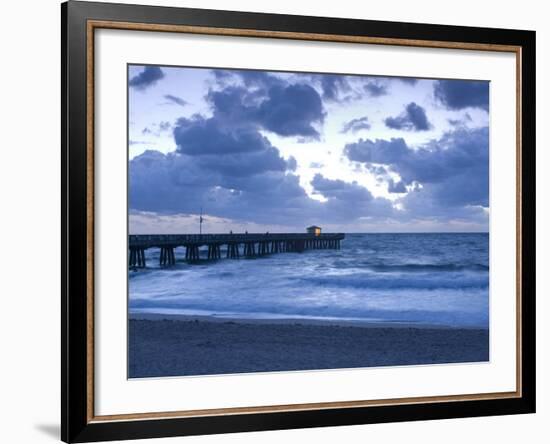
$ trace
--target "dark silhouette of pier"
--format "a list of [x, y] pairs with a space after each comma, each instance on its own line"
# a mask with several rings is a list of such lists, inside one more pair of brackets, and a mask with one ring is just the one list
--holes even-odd
[[[185, 248], [185, 260], [191, 262], [198, 261], [202, 259], [215, 260], [226, 258], [230, 259], [251, 258], [272, 254], [292, 252], [301, 252], [312, 249], [340, 249], [340, 243], [346, 236], [342, 233], [325, 233], [321, 234], [301, 233], [279, 233], [247, 234], [203, 234], [181, 235], [174, 234], [166, 235], [129, 235], [129, 268], [146, 268], [146, 250], [153, 248], [160, 248], [160, 266], [174, 265], [176, 261], [175, 249], [179, 247]], [[200, 248], [207, 246], [207, 254], [201, 256]]]

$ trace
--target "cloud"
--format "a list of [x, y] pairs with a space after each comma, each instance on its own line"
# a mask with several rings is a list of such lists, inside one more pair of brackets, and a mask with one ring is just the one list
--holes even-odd
[[143, 71], [133, 77], [129, 81], [129, 86], [142, 91], [148, 88], [154, 84], [165, 76], [164, 72], [159, 67], [155, 66], [146, 66]]
[[212, 69], [211, 71], [218, 86], [223, 87], [239, 84], [243, 86], [266, 90], [273, 86], [283, 86], [287, 82], [274, 74], [266, 71], [256, 70], [230, 69], [232, 70], [222, 69]]
[[[345, 154], [350, 160], [364, 164], [367, 169], [381, 173], [390, 193], [401, 194], [397, 201], [403, 210], [396, 210], [390, 200], [373, 196], [369, 189], [359, 184], [316, 174], [311, 182], [313, 193], [323, 196], [325, 201], [321, 202], [308, 196], [293, 170], [296, 161], [283, 159], [276, 148], [267, 142], [260, 140], [255, 148], [200, 153], [193, 149], [189, 152], [181, 145], [175, 153], [164, 154], [156, 151], [147, 151], [131, 160], [129, 167], [129, 188], [130, 209], [140, 211], [149, 211], [159, 214], [195, 214], [202, 205], [209, 215], [239, 221], [300, 227], [313, 223], [334, 224], [346, 224], [368, 219], [370, 223], [409, 223], [413, 221], [430, 221], [434, 223], [465, 221], [483, 229], [487, 222], [487, 212], [482, 208], [488, 206], [488, 128], [469, 130], [462, 128], [427, 144], [413, 149], [402, 139], [380, 140], [360, 140], [345, 147]], [[183, 122], [181, 130], [185, 132], [187, 122]], [[203, 118], [201, 122], [205, 124], [209, 120]]]
[[238, 153], [227, 156], [202, 156], [196, 160], [197, 164], [206, 170], [212, 170], [228, 176], [240, 177], [276, 171], [283, 172], [287, 170], [295, 169], [295, 160], [288, 162], [280, 156], [279, 151], [275, 148], [271, 147], [261, 151], [249, 153]]
[[255, 128], [246, 126], [233, 128], [224, 128], [219, 119], [213, 118], [207, 118], [197, 115], [190, 119], [182, 118], [178, 120], [173, 132], [178, 151], [183, 154], [194, 155], [225, 154], [230, 154], [242, 152], [261, 151], [266, 149], [270, 146], [270, 142], [258, 132]]
[[[206, 98], [212, 110], [212, 116], [195, 115], [190, 118], [179, 118], [172, 129], [177, 151], [165, 155], [155, 151], [148, 151], [130, 160], [130, 208], [141, 211], [151, 211], [161, 214], [173, 213], [192, 214], [202, 205], [211, 216], [263, 222], [302, 220], [305, 213], [301, 213], [309, 206], [314, 206], [319, 203], [309, 198], [293, 173], [297, 166], [294, 157], [283, 158], [278, 149], [259, 131], [269, 126], [270, 117], [264, 115], [261, 106], [264, 101], [275, 101], [279, 91], [273, 92], [262, 90], [260, 94], [250, 94], [247, 89], [231, 85], [216, 91], [210, 91]], [[260, 82], [266, 79], [250, 78], [249, 82]], [[300, 103], [299, 95], [296, 104]]]
[[[222, 158], [218, 156], [192, 156], [176, 153], [163, 154], [157, 151], [147, 151], [129, 161], [129, 205], [132, 210], [154, 212], [158, 214], [196, 214], [202, 205], [208, 215], [261, 223], [304, 224], [310, 215], [318, 211], [320, 203], [309, 198], [299, 183], [299, 178], [294, 174], [276, 169], [263, 167], [254, 159], [259, 153], [240, 153]], [[248, 161], [248, 167], [241, 162]], [[230, 166], [227, 162], [233, 162]]]
[[267, 89], [274, 86], [285, 86], [285, 81], [274, 75], [264, 71], [246, 70], [237, 70], [233, 72], [240, 77], [244, 84], [244, 85], [248, 87], [253, 86], [262, 88]]
[[[270, 131], [282, 136], [296, 136], [306, 139], [317, 139], [319, 134], [313, 125], [324, 120], [324, 112], [321, 100], [317, 92], [308, 85], [287, 83], [266, 73], [240, 70], [233, 72], [229, 76], [216, 69], [213, 76], [223, 79], [224, 83], [217, 85], [219, 89], [210, 89], [205, 97], [212, 110], [211, 118], [196, 114], [190, 118], [180, 118], [174, 127], [173, 132], [177, 153], [193, 159], [193, 164], [205, 172], [216, 173], [234, 178], [251, 176], [269, 172], [284, 173], [297, 170], [296, 158], [284, 159], [277, 149], [261, 131]], [[227, 83], [228, 78], [236, 78], [252, 87], [245, 88], [235, 83]]]
[[376, 176], [381, 177], [385, 177], [389, 174], [386, 168], [380, 165], [375, 165], [367, 163], [362, 165], [370, 172]]
[[368, 189], [359, 185], [355, 182], [351, 183], [338, 179], [329, 179], [318, 173], [317, 173], [311, 182], [311, 184], [317, 193], [321, 194], [325, 197], [331, 199], [331, 198], [343, 200], [368, 202], [374, 198]]
[[[163, 154], [157, 151], [147, 151], [129, 161], [129, 206], [132, 211], [146, 211], [160, 215], [171, 214], [196, 214], [202, 206], [208, 215], [253, 223], [275, 224], [296, 227], [303, 227], [313, 223], [346, 223], [367, 215], [374, 218], [391, 216], [393, 212], [392, 204], [386, 199], [374, 198], [368, 189], [356, 183], [328, 179], [319, 174], [315, 176], [311, 183], [316, 193], [324, 195], [327, 202], [321, 202], [308, 196], [300, 182], [299, 177], [288, 170], [261, 167], [254, 157], [258, 152], [244, 152], [226, 156], [194, 156], [178, 153]], [[250, 161], [249, 168], [243, 162]], [[233, 167], [227, 164], [234, 160]]]
[[325, 115], [321, 99], [318, 94], [311, 86], [303, 84], [295, 84], [284, 87], [272, 87], [268, 93], [268, 99], [262, 102], [258, 110], [258, 118], [265, 128], [277, 134], [284, 136], [290, 136], [297, 135], [314, 139], [319, 139], [320, 133], [313, 127], [313, 123], [323, 123]]
[[392, 138], [391, 140], [377, 139], [373, 140], [360, 138], [358, 142], [347, 144], [344, 149], [344, 153], [350, 160], [369, 164], [374, 163], [374, 164], [395, 165], [410, 154], [408, 146], [403, 138]]
[[468, 123], [473, 121], [469, 113], [465, 113], [462, 119], [448, 119], [448, 123], [452, 126], [456, 127], [460, 126], [464, 126], [468, 124]]
[[311, 168], [319, 169], [324, 167], [324, 164], [320, 162], [311, 162], [309, 166]]
[[315, 74], [311, 76], [314, 83], [319, 83], [322, 93], [322, 99], [331, 102], [346, 102], [360, 99], [364, 97], [379, 97], [388, 94], [387, 82], [385, 82], [381, 79], [368, 76], [356, 76], [329, 74]]
[[[240, 71], [232, 74], [233, 82], [227, 83], [228, 75], [213, 74], [225, 81], [216, 90], [212, 89], [205, 95], [212, 112], [210, 118], [198, 114], [188, 118], [180, 118], [172, 128], [177, 151], [166, 155], [150, 152], [138, 156], [131, 161], [130, 168], [133, 174], [131, 195], [135, 196], [131, 203], [136, 210], [163, 212], [194, 212], [198, 203], [203, 202], [213, 216], [266, 221], [283, 220], [291, 214], [297, 221], [304, 218], [306, 208], [319, 206], [319, 202], [309, 198], [299, 182], [299, 178], [291, 173], [298, 168], [295, 157], [283, 158], [278, 150], [261, 131], [271, 131], [284, 136], [319, 137], [312, 125], [325, 117], [319, 95], [313, 88], [302, 84], [290, 84], [255, 71]], [[246, 88], [234, 83], [235, 77], [251, 86]], [[150, 184], [145, 191], [142, 182]]]
[[434, 140], [423, 146], [414, 149], [410, 148], [402, 138], [369, 140], [360, 139], [358, 142], [346, 145], [344, 152], [349, 160], [369, 164], [379, 164], [399, 175], [404, 185], [413, 185], [417, 191], [406, 196], [403, 200], [404, 205], [421, 213], [418, 202], [422, 201], [423, 206], [431, 205], [435, 208], [462, 207], [489, 207], [489, 135], [488, 128], [467, 129], [463, 127], [447, 133], [438, 140]]
[[320, 134], [315, 126], [324, 123], [325, 113], [322, 101], [316, 90], [309, 85], [301, 84], [285, 84], [272, 86], [267, 89], [253, 90], [237, 86], [229, 86], [220, 90], [210, 90], [207, 97], [214, 110], [214, 117], [225, 125], [237, 126], [242, 125], [253, 125], [285, 137], [295, 136], [307, 139], [319, 140]]
[[225, 85], [233, 79], [234, 75], [234, 70], [220, 69], [211, 69], [210, 72], [213, 75], [215, 83], [219, 85], [219, 86], [223, 86]]
[[388, 128], [409, 131], [425, 131], [430, 129], [431, 125], [427, 118], [425, 110], [414, 102], [410, 102], [406, 107], [403, 113], [396, 117], [389, 117], [384, 120], [385, 124]]
[[168, 103], [172, 103], [181, 106], [185, 106], [189, 103], [182, 98], [174, 95], [168, 94], [167, 94], [163, 96], [167, 101], [168, 99]]
[[345, 123], [341, 131], [343, 133], [353, 132], [354, 133], [361, 130], [367, 130], [371, 128], [369, 121], [367, 116], [359, 118], [353, 119]]
[[345, 222], [349, 222], [355, 219], [365, 216], [376, 218], [386, 218], [394, 215], [394, 210], [390, 201], [383, 198], [375, 198], [369, 190], [365, 187], [360, 185], [356, 182], [348, 182], [338, 179], [329, 179], [318, 173], [312, 179], [311, 184], [315, 193], [321, 195], [328, 200], [322, 205], [325, 212], [324, 216], [327, 220]]
[[190, 119], [183, 118], [179, 119], [173, 131], [178, 153], [195, 157], [198, 165], [207, 170], [212, 170], [233, 176], [256, 174], [268, 171], [279, 171], [292, 170], [296, 168], [296, 162], [293, 157], [287, 161], [280, 156], [278, 149], [272, 146], [268, 139], [253, 127], [247, 126], [225, 128], [216, 118], [206, 119], [200, 115]]
[[388, 184], [388, 192], [391, 193], [406, 193], [407, 191], [405, 184], [401, 181], [394, 181], [393, 179], [389, 179]]
[[378, 77], [334, 74], [320, 74], [296, 73], [289, 77], [282, 77], [277, 73], [249, 70], [212, 70], [216, 82], [220, 87], [235, 86], [244, 86], [248, 88], [256, 88], [256, 93], [260, 90], [266, 91], [274, 87], [284, 88], [290, 84], [299, 85], [307, 85], [320, 92], [320, 97], [323, 101], [341, 103], [359, 99], [363, 97], [378, 97], [388, 93], [388, 82]]
[[[361, 227], [363, 223], [385, 225], [390, 221], [404, 225], [414, 220], [445, 221], [464, 218], [483, 225], [487, 218], [485, 208], [488, 204], [488, 131], [472, 130], [462, 125], [439, 139], [411, 148], [403, 138], [362, 140], [346, 145], [344, 153], [357, 168], [356, 174], [374, 174], [380, 188], [386, 186], [392, 200], [379, 197], [358, 182], [349, 182], [316, 174], [307, 186], [299, 176], [296, 159], [282, 154], [272, 136], [293, 137], [293, 142], [319, 140], [326, 115], [325, 104], [329, 101], [353, 100], [359, 93], [364, 97], [375, 97], [391, 85], [381, 79], [355, 76], [296, 74], [283, 75], [275, 73], [242, 70], [232, 71], [214, 70], [204, 102], [209, 109], [203, 113], [181, 118], [174, 123], [162, 122], [146, 127], [151, 134], [171, 130], [177, 150], [166, 154], [151, 149], [129, 160], [129, 206], [131, 211], [150, 212], [148, 217], [197, 214], [202, 206], [208, 216], [225, 220], [285, 227], [302, 227], [313, 224]], [[407, 106], [398, 125], [416, 130], [430, 125], [423, 109], [413, 102]], [[365, 116], [345, 122], [342, 132], [353, 133], [370, 127], [369, 119]], [[324, 168], [319, 162], [310, 162], [309, 169]]]
[[322, 92], [322, 97], [324, 100], [338, 102], [348, 100], [350, 97], [343, 97], [343, 94], [348, 92], [352, 89], [346, 76], [341, 75], [323, 74], [324, 75], [317, 74], [312, 75], [314, 81], [319, 81]]
[[162, 121], [158, 124], [154, 123], [150, 126], [152, 127], [144, 127], [142, 131], [142, 135], [146, 135], [150, 134], [159, 137], [163, 131], [164, 132], [169, 131], [171, 128], [171, 123], [167, 121]]
[[457, 80], [438, 80], [434, 87], [434, 95], [437, 100], [449, 109], [458, 110], [471, 107], [474, 108], [480, 108], [489, 112], [489, 82], [485, 81]]
[[379, 97], [388, 94], [387, 87], [387, 86], [383, 84], [379, 81], [369, 81], [363, 85], [364, 90], [366, 91], [369, 96], [374, 97]]
[[417, 78], [401, 77], [396, 77], [396, 79], [406, 84], [408, 84], [412, 86], [417, 85], [415, 84], [419, 81], [418, 80]]
[[159, 131], [166, 131], [170, 129], [171, 127], [171, 123], [167, 121], [163, 121], [158, 124]]
[[150, 142], [144, 141], [129, 140], [129, 142], [128, 142], [130, 146], [135, 145], [146, 144], [150, 144]]

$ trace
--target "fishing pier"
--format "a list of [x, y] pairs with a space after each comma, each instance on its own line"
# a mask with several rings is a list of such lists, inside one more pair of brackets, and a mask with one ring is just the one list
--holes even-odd
[[313, 249], [340, 249], [340, 244], [346, 235], [342, 233], [320, 233], [320, 230], [311, 230], [307, 233], [220, 234], [198, 234], [140, 235], [129, 235], [129, 268], [146, 268], [146, 249], [160, 249], [159, 262], [161, 266], [167, 266], [174, 265], [176, 261], [175, 249], [179, 247], [185, 248], [185, 260], [191, 262], [202, 260], [218, 260], [224, 258], [230, 259], [253, 258], [272, 254], [292, 252], [300, 252]]

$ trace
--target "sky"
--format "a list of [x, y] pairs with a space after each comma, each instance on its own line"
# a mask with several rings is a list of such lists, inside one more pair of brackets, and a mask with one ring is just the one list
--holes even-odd
[[489, 225], [489, 83], [484, 81], [429, 79], [228, 69], [129, 65], [128, 80], [129, 225], [131, 234], [194, 233], [199, 231], [199, 214], [203, 211], [203, 233], [252, 232], [303, 232], [307, 226], [315, 224], [330, 232], [487, 232]]

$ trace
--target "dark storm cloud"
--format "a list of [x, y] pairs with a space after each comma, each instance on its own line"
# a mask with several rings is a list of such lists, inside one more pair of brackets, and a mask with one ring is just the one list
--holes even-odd
[[218, 119], [214, 118], [205, 119], [203, 116], [194, 116], [192, 119], [180, 118], [177, 123], [173, 132], [178, 151], [183, 154], [194, 155], [227, 154], [265, 150], [271, 146], [270, 142], [255, 129], [250, 127], [224, 128]]
[[367, 115], [366, 117], [357, 118], [345, 123], [341, 131], [343, 133], [353, 132], [354, 133], [361, 130], [367, 130], [371, 128]]
[[238, 153], [228, 156], [192, 156], [176, 153], [163, 154], [157, 151], [148, 151], [130, 160], [129, 171], [129, 203], [132, 210], [150, 211], [162, 214], [178, 213], [193, 214], [202, 206], [206, 208], [209, 215], [265, 223], [305, 223], [310, 214], [318, 214], [321, 208], [320, 203], [309, 198], [299, 183], [298, 176], [281, 170], [262, 166], [255, 156], [262, 156], [261, 152], [245, 153]]
[[139, 90], [144, 90], [153, 85], [165, 76], [164, 72], [160, 68], [156, 66], [146, 66], [143, 71], [133, 77], [129, 81], [129, 86]]
[[272, 87], [268, 93], [268, 99], [262, 102], [258, 110], [258, 119], [265, 128], [273, 132], [283, 136], [291, 136], [296, 135], [318, 139], [320, 135], [317, 130], [313, 127], [313, 123], [323, 123], [325, 116], [321, 99], [318, 94], [311, 86], [302, 84], [295, 84], [284, 87]]
[[219, 175], [215, 172], [203, 171], [191, 157], [174, 154], [164, 154], [157, 151], [147, 151], [130, 161], [129, 168], [129, 205], [131, 209], [151, 211], [163, 213], [186, 211], [194, 214], [204, 200], [217, 199], [230, 202], [232, 198], [230, 190], [224, 189], [216, 189], [209, 185], [220, 181]]
[[[251, 150], [241, 150], [212, 154], [187, 153], [183, 150], [167, 154], [154, 151], [148, 151], [132, 159], [129, 166], [130, 208], [162, 214], [179, 213], [196, 213], [201, 206], [207, 207], [209, 215], [253, 222], [299, 226], [321, 220], [325, 223], [349, 223], [364, 217], [379, 221], [386, 220], [409, 221], [423, 218], [444, 221], [463, 218], [481, 223], [486, 223], [486, 216], [482, 210], [472, 205], [488, 205], [488, 161], [487, 152], [488, 130], [450, 132], [439, 140], [414, 150], [409, 148], [403, 139], [363, 141], [348, 145], [345, 150], [350, 159], [384, 175], [391, 193], [404, 193], [406, 185], [412, 190], [398, 199], [405, 211], [395, 210], [388, 199], [375, 198], [369, 190], [355, 182], [327, 178], [318, 173], [311, 182], [315, 194], [322, 195], [327, 201], [320, 202], [309, 197], [300, 184], [299, 177], [290, 171], [295, 167], [295, 159], [283, 160], [275, 146], [264, 144]], [[399, 174], [402, 179], [396, 181], [386, 178], [390, 172]]]
[[250, 153], [235, 153], [231, 155], [220, 156], [216, 155], [212, 156], [201, 156], [195, 159], [198, 166], [205, 170], [217, 172], [228, 177], [238, 177], [243, 176], [247, 177], [252, 175], [276, 171], [283, 172], [288, 169], [289, 170], [295, 169], [295, 164], [292, 160], [290, 164], [281, 157], [278, 150], [274, 146], [264, 150]]
[[425, 131], [430, 129], [431, 125], [427, 118], [425, 110], [414, 102], [410, 102], [406, 107], [404, 112], [398, 116], [394, 117], [389, 117], [384, 120], [385, 124], [388, 128], [401, 130], [414, 131]]
[[219, 90], [210, 90], [205, 97], [213, 112], [215, 119], [227, 126], [251, 125], [258, 103], [257, 98], [252, 98], [247, 89], [237, 86], [229, 86]]
[[[147, 127], [152, 132], [172, 130], [177, 151], [167, 154], [149, 150], [129, 161], [129, 205], [132, 210], [153, 212], [157, 214], [197, 214], [202, 206], [208, 215], [242, 221], [293, 226], [305, 226], [317, 223], [357, 223], [366, 219], [374, 223], [391, 220], [405, 222], [420, 218], [448, 220], [454, 217], [485, 221], [483, 211], [473, 206], [488, 204], [488, 132], [476, 131], [462, 127], [438, 140], [412, 150], [403, 139], [379, 140], [360, 140], [345, 147], [345, 154], [357, 167], [357, 174], [374, 174], [380, 187], [386, 187], [400, 205], [395, 208], [390, 200], [373, 196], [370, 190], [356, 182], [327, 178], [320, 174], [315, 175], [308, 188], [322, 200], [311, 198], [301, 184], [296, 161], [293, 157], [285, 158], [272, 142], [272, 133], [282, 137], [294, 137], [293, 142], [319, 140], [326, 115], [325, 103], [354, 100], [361, 97], [378, 97], [394, 83], [373, 77], [297, 74], [282, 75], [270, 72], [213, 70], [204, 104], [210, 109], [202, 115], [181, 118], [174, 123], [164, 122]], [[416, 130], [430, 125], [424, 111], [412, 102], [400, 117], [407, 121], [398, 123]], [[370, 128], [367, 116], [347, 121], [342, 131], [351, 133]], [[133, 78], [135, 88], [144, 88], [143, 71]], [[309, 168], [321, 168], [320, 164], [312, 162]], [[177, 103], [166, 95], [165, 99]]]
[[[235, 71], [227, 75], [222, 71], [213, 71], [215, 78], [222, 81], [217, 83], [218, 89], [212, 89], [205, 95], [213, 115], [207, 118], [201, 115], [179, 119], [173, 129], [177, 160], [181, 163], [183, 158], [200, 172], [207, 182], [193, 192], [211, 200], [214, 193], [218, 200], [225, 196], [232, 202], [237, 201], [234, 211], [239, 212], [239, 207], [246, 206], [261, 192], [258, 188], [263, 177], [270, 177], [269, 190], [264, 190], [263, 194], [269, 193], [271, 201], [276, 200], [273, 193], [281, 193], [281, 199], [301, 197], [304, 201], [300, 206], [315, 205], [307, 196], [297, 180], [290, 180], [290, 172], [296, 170], [297, 164], [293, 156], [285, 160], [278, 151], [260, 131], [267, 130], [282, 136], [296, 136], [306, 139], [318, 138], [319, 134], [312, 124], [323, 122], [324, 112], [319, 94], [310, 86], [301, 84], [289, 84], [268, 74], [254, 71]], [[219, 207], [213, 215], [232, 217], [237, 216]], [[235, 83], [236, 77], [245, 87]], [[258, 205], [264, 205], [260, 196]], [[186, 207], [179, 210], [186, 211]]]
[[255, 125], [284, 137], [295, 136], [310, 139], [320, 139], [320, 134], [314, 125], [320, 125], [324, 122], [325, 114], [322, 101], [316, 90], [309, 85], [301, 84], [290, 84], [282, 86], [271, 86], [270, 89], [250, 92], [248, 89], [236, 86], [230, 86], [218, 91], [210, 91], [206, 98], [212, 105], [215, 117], [227, 125]]
[[330, 199], [331, 198], [350, 201], [361, 202], [368, 202], [374, 198], [368, 189], [359, 185], [355, 182], [351, 183], [338, 179], [334, 180], [326, 178], [318, 172], [314, 177], [311, 183], [315, 191]]
[[185, 106], [189, 103], [182, 98], [174, 95], [168, 94], [167, 94], [163, 97], [171, 103], [176, 104], [180, 106]]
[[178, 153], [163, 154], [157, 151], [146, 151], [129, 162], [129, 206], [133, 210], [154, 212], [158, 214], [196, 213], [201, 206], [212, 216], [262, 223], [302, 226], [321, 220], [325, 223], [349, 222], [365, 215], [372, 217], [390, 217], [393, 211], [391, 203], [387, 199], [374, 198], [368, 189], [355, 183], [327, 179], [317, 174], [312, 182], [316, 193], [324, 195], [327, 201], [323, 202], [310, 198], [300, 184], [298, 176], [276, 164], [267, 163], [267, 167], [262, 166], [263, 151], [241, 152], [228, 155], [206, 155], [194, 156]]
[[347, 102], [365, 97], [377, 97], [388, 94], [388, 81], [377, 77], [334, 74], [320, 74], [296, 73], [290, 78], [284, 78], [271, 72], [247, 70], [212, 70], [216, 83], [220, 86], [236, 86], [240, 85], [250, 88], [254, 88], [266, 91], [274, 87], [284, 88], [290, 84], [310, 86], [319, 91], [323, 102]]
[[387, 86], [378, 81], [370, 81], [366, 83], [365, 83], [363, 87], [369, 96], [374, 97], [379, 97], [388, 94], [387, 87]]
[[344, 152], [349, 160], [371, 164], [380, 164], [398, 174], [405, 185], [422, 184], [420, 191], [423, 197], [430, 196], [431, 203], [440, 207], [476, 205], [489, 206], [489, 140], [488, 127], [470, 130], [463, 128], [445, 134], [441, 139], [433, 141], [417, 149], [411, 149], [401, 137], [388, 140], [359, 140], [358, 142], [346, 145]]
[[485, 81], [446, 80], [439, 80], [434, 87], [434, 94], [436, 99], [449, 109], [458, 110], [470, 107], [483, 109], [489, 111], [489, 82]]
[[220, 173], [234, 176], [256, 174], [268, 171], [276, 171], [295, 170], [296, 162], [293, 157], [287, 161], [281, 157], [277, 148], [273, 147], [267, 138], [263, 136], [253, 127], [246, 126], [236, 127], [224, 127], [217, 118], [206, 119], [201, 116], [196, 116], [192, 119], [180, 118], [174, 130], [174, 136], [178, 153], [196, 158], [197, 165], [206, 170], [214, 170]]
[[[269, 194], [271, 201], [282, 201], [299, 197], [302, 201], [299, 206], [315, 205], [300, 186], [297, 177], [290, 173], [297, 168], [296, 158], [283, 159], [278, 149], [259, 131], [267, 130], [283, 136], [297, 136], [305, 138], [318, 138], [319, 134], [312, 125], [323, 121], [324, 113], [319, 94], [310, 86], [302, 84], [289, 84], [269, 74], [253, 71], [236, 71], [231, 73], [232, 83], [218, 84], [218, 89], [207, 92], [206, 99], [212, 110], [212, 117], [196, 115], [190, 118], [179, 118], [173, 130], [174, 139], [177, 145], [176, 154], [179, 163], [184, 159], [198, 171], [206, 184], [202, 183], [196, 193], [210, 195], [213, 191], [206, 191], [213, 187], [218, 200], [227, 195], [235, 205], [235, 211], [257, 200], [259, 206], [264, 206], [261, 195]], [[219, 209], [215, 216], [236, 217], [231, 212]], [[227, 81], [227, 76], [214, 71], [215, 77]], [[235, 76], [241, 82], [249, 87], [244, 87], [234, 81]]]

